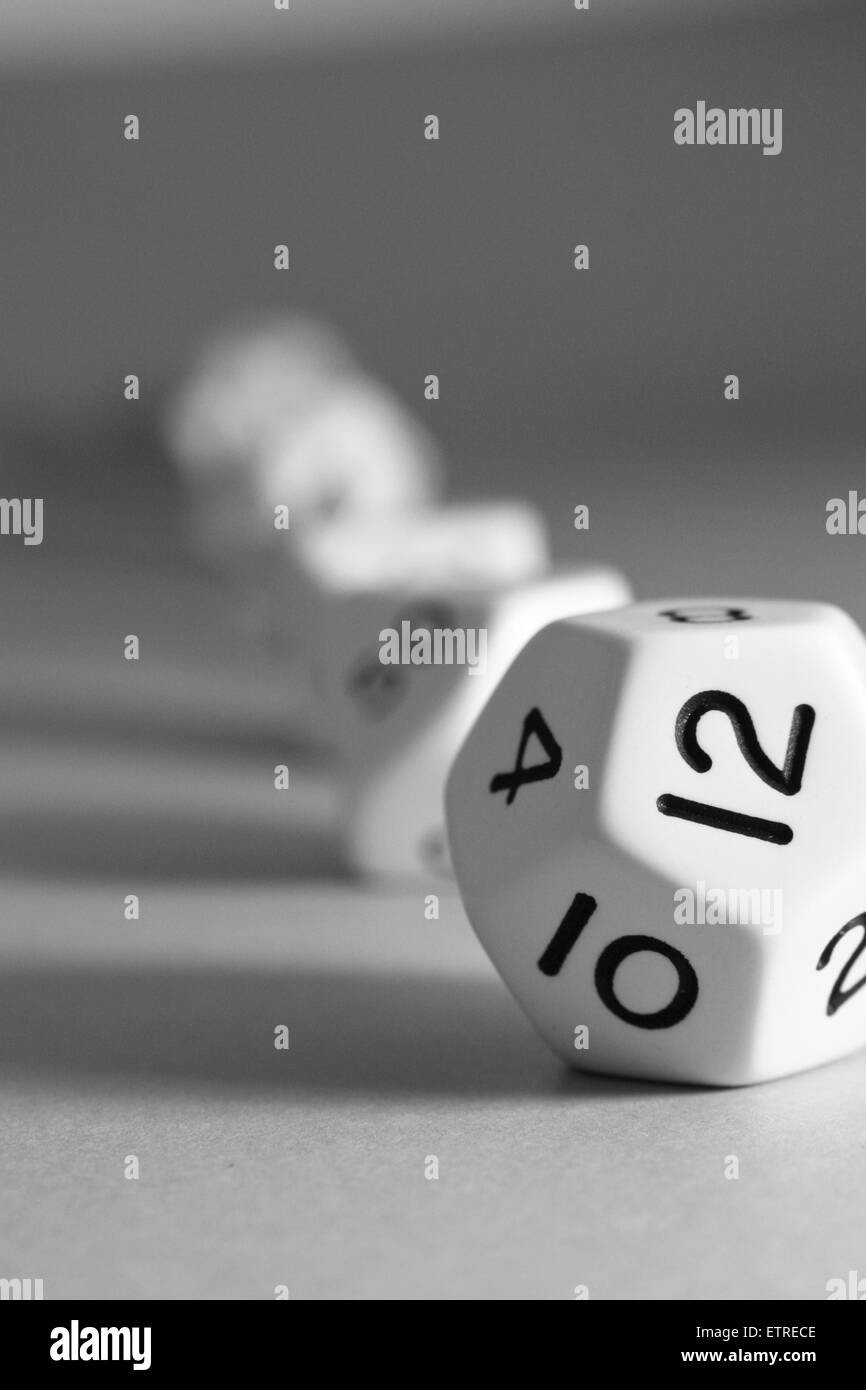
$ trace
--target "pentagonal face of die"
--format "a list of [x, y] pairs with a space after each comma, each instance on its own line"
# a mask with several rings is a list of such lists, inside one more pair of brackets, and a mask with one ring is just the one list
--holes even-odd
[[[388, 747], [375, 743], [379, 756], [370, 758], [371, 739], [363, 739], [354, 767], [346, 833], [350, 859], [364, 871], [392, 875], [449, 875], [451, 871], [444, 822], [444, 786], [453, 756], [506, 666], [529, 635], [561, 614], [624, 600], [629, 594], [623, 578], [614, 572], [588, 567], [487, 596], [482, 614], [477, 597], [468, 610], [466, 596], [454, 611], [472, 614], [485, 623], [484, 664], [471, 675], [464, 667], [452, 682], [436, 686], [434, 699], [408, 701], [400, 738], [392, 738], [388, 725]], [[408, 679], [414, 683], [435, 678], [426, 668], [409, 670]], [[352, 727], [344, 717], [343, 729]]]
[[754, 1081], [753, 1036], [767, 976], [760, 937], [736, 927], [722, 933], [677, 922], [672, 884], [592, 837], [557, 846], [530, 872], [502, 882], [500, 890], [472, 903], [470, 912], [479, 937], [514, 995], [549, 1045], [570, 1065], [599, 1072], [684, 1083], [728, 1085]]
[[[845, 616], [824, 607], [759, 603], [748, 605], [644, 605], [557, 626], [537, 638], [506, 678], [461, 754], [449, 788], [449, 826], [458, 877], [472, 922], [499, 969], [548, 1040], [574, 1065], [725, 1085], [760, 1080], [830, 1059], [864, 1043], [866, 995], [852, 993], [863, 970], [838, 979], [866, 932], [855, 920], [865, 906], [858, 848], [864, 827], [845, 769], [863, 766], [866, 695], [862, 638]], [[528, 758], [503, 757], [508, 740], [527, 708], [541, 712], [561, 751], [561, 769], [526, 780]], [[576, 792], [570, 775], [575, 762], [588, 763], [589, 788]], [[572, 1046], [570, 1031], [594, 1020], [587, 1049]], [[665, 1012], [663, 983], [648, 983], [666, 968], [673, 1012]], [[494, 763], [507, 770], [498, 783], [486, 781]], [[534, 956], [546, 931], [551, 943]]]
[[321, 630], [316, 643], [315, 679], [327, 712], [331, 738], [352, 766], [374, 766], [397, 755], [465, 687], [482, 678], [468, 674], [477, 656], [478, 633], [485, 629], [490, 606], [485, 596], [440, 595], [409, 599], [394, 592], [337, 596], [320, 605]]
[[560, 621], [545, 628], [528, 643], [498, 685], [459, 752], [449, 777], [446, 797], [449, 840], [460, 886], [468, 905], [496, 894], [502, 885], [537, 872], [563, 847], [573, 853], [581, 841], [591, 836], [598, 813], [601, 774], [611, 733], [611, 718], [628, 662], [628, 646], [606, 630]]
[[[858, 794], [859, 769], [866, 769], [866, 643], [847, 616], [828, 606], [741, 600], [738, 619], [725, 624], [672, 622], [664, 614], [676, 605], [636, 606], [627, 621], [638, 623], [609, 749], [600, 819], [604, 838], [663, 877], [707, 919], [701, 930], [718, 934], [738, 928], [759, 942], [764, 984], [753, 1024], [750, 1079], [762, 1079], [832, 1059], [866, 1043], [866, 993], [826, 1012], [835, 981], [863, 939], [864, 929], [850, 927], [819, 971], [820, 956], [839, 931], [866, 909], [866, 875], [861, 864], [866, 815]], [[866, 972], [855, 963], [845, 984], [849, 990]]]

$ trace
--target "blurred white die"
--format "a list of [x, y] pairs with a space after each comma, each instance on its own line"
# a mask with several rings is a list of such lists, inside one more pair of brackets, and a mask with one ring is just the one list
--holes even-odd
[[455, 873], [473, 926], [512, 992], [553, 1049], [577, 1068], [675, 1081], [729, 1085], [761, 1081], [828, 1061], [866, 1043], [866, 971], [858, 960], [866, 938], [865, 814], [859, 787], [866, 768], [866, 642], [849, 617], [829, 606], [761, 600], [675, 600], [646, 603], [549, 626], [528, 644], [500, 684], [460, 752], [447, 783], [447, 818]]
[[323, 595], [397, 592], [402, 596], [425, 595], [444, 586], [455, 590], [483, 590], [518, 583], [546, 572], [550, 564], [547, 529], [537, 509], [520, 501], [507, 500], [495, 503], [412, 510], [400, 515], [350, 515], [325, 524], [302, 527], [296, 537], [296, 564]]
[[358, 374], [338, 381], [307, 413], [283, 420], [271, 431], [258, 456], [256, 486], [266, 514], [272, 517], [275, 506], [287, 506], [294, 520], [361, 515], [372, 517], [419, 507], [434, 501], [439, 492], [442, 468], [439, 452], [430, 435], [388, 389], [368, 376]]
[[[420, 562], [418, 583], [408, 573], [400, 585], [394, 549], [386, 567], [390, 583], [361, 592], [332, 593], [321, 609], [317, 671], [322, 713], [344, 760], [348, 779], [346, 836], [350, 861], [365, 873], [394, 878], [450, 873], [444, 829], [443, 793], [447, 772], [458, 746], [509, 662], [538, 628], [560, 616], [627, 602], [630, 595], [625, 581], [614, 571], [589, 566], [557, 577], [544, 574], [538, 544], [538, 520], [531, 507], [503, 506], [441, 513], [419, 525], [418, 546], [406, 546], [407, 561], [415, 550]], [[449, 569], [434, 559], [447, 551], [448, 529], [461, 538], [462, 583], [449, 582]], [[510, 536], [509, 544], [499, 549], [487, 530]], [[466, 562], [474, 555], [474, 575]], [[473, 531], [478, 544], [466, 544]]]
[[180, 467], [191, 474], [207, 475], [223, 466], [242, 467], [259, 452], [263, 442], [286, 421], [307, 410], [330, 389], [334, 381], [357, 370], [352, 354], [338, 334], [316, 320], [294, 316], [270, 318], [223, 330], [206, 340], [190, 373], [170, 403], [166, 418], [166, 435], [170, 450]]
[[243, 565], [252, 552], [279, 548], [282, 538], [274, 526], [274, 507], [288, 506], [292, 523], [351, 510], [371, 512], [420, 505], [437, 495], [441, 462], [430, 436], [388, 390], [362, 373], [341, 338], [324, 324], [301, 317], [284, 317], [226, 331], [210, 340], [166, 411], [165, 432], [167, 447], [190, 489], [192, 535], [197, 551], [219, 565]]

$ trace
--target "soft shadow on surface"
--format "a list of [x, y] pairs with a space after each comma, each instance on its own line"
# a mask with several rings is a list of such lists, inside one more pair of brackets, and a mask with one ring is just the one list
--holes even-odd
[[109, 873], [112, 877], [128, 875], [141, 882], [216, 881], [348, 878], [348, 868], [335, 834], [324, 828], [270, 825], [197, 820], [191, 815], [141, 811], [68, 813], [68, 811], [0, 812], [0, 872], [30, 873], [42, 879], [91, 880]]
[[[310, 968], [282, 974], [240, 967], [237, 971], [181, 968], [43, 969], [10, 966], [0, 975], [0, 1074], [41, 1074], [55, 1083], [69, 1077], [174, 1083], [275, 1090], [290, 1097], [339, 1097], [560, 1095], [566, 1100], [637, 1097], [663, 1093], [675, 1100], [683, 1090], [612, 1078], [573, 1076], [546, 1050], [497, 981], [368, 972], [331, 974]], [[274, 1028], [282, 1024], [289, 1028], [289, 1051], [274, 1049]]]
[[282, 727], [275, 723], [264, 727], [254, 710], [245, 728], [237, 721], [206, 710], [196, 719], [186, 711], [173, 710], [168, 696], [164, 719], [151, 714], [145, 720], [139, 710], [101, 706], [95, 711], [70, 707], [68, 700], [61, 709], [52, 708], [44, 696], [25, 705], [22, 699], [16, 702], [5, 699], [0, 707], [4, 740], [37, 739], [49, 753], [54, 746], [60, 758], [71, 747], [75, 752], [105, 758], [117, 753], [147, 757], [151, 753], [161, 756], [204, 754], [213, 766], [216, 759], [227, 763], [231, 758], [271, 761], [275, 745], [296, 770], [328, 770], [334, 763], [333, 754], [309, 731]]

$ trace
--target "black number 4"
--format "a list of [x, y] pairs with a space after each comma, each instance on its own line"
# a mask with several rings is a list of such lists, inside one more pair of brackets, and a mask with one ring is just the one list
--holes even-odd
[[[506, 805], [510, 805], [514, 800], [521, 786], [555, 777], [561, 767], [563, 754], [539, 708], [532, 708], [525, 717], [518, 749], [515, 767], [511, 772], [499, 773], [492, 778], [489, 789], [491, 793], [507, 791]], [[529, 741], [533, 736], [539, 741], [547, 757], [547, 761], [524, 767], [523, 761]]]

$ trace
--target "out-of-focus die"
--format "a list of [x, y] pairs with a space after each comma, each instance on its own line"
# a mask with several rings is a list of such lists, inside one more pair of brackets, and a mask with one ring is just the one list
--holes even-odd
[[237, 466], [257, 453], [265, 439], [299, 411], [304, 412], [328, 392], [332, 382], [358, 369], [342, 337], [319, 321], [298, 316], [269, 318], [225, 329], [206, 340], [188, 376], [174, 396], [166, 420], [167, 437], [174, 457], [188, 472], [205, 474], [224, 465]]
[[589, 1070], [682, 1082], [730, 1085], [762, 1081], [830, 1060], [866, 1044], [866, 961], [858, 960], [866, 942], [866, 811], [860, 789], [866, 767], [866, 643], [855, 624], [838, 609], [818, 604], [726, 599], [661, 601], [556, 623], [534, 637], [503, 678], [456, 759], [447, 787], [447, 821], [455, 871], [473, 927], [513, 993], [549, 1044], [569, 1063]]
[[286, 419], [270, 434], [259, 455], [256, 487], [269, 516], [277, 506], [286, 505], [295, 519], [364, 515], [371, 518], [427, 505], [437, 499], [442, 468], [439, 453], [430, 435], [386, 387], [366, 375], [357, 374], [335, 383], [325, 398], [304, 417]]
[[300, 528], [296, 537], [296, 561], [313, 587], [326, 594], [397, 592], [403, 596], [425, 594], [445, 586], [455, 590], [483, 590], [525, 582], [549, 571], [550, 558], [546, 525], [535, 508], [523, 502], [506, 500], [490, 504], [452, 506], [431, 510], [412, 510], [400, 515], [361, 516], [357, 513], [327, 523]]
[[504, 503], [497, 506], [452, 509], [404, 520], [389, 536], [382, 528], [356, 528], [357, 554], [349, 559], [351, 529], [341, 530], [342, 543], [319, 551], [317, 571], [323, 594], [318, 610], [317, 683], [325, 726], [343, 756], [348, 785], [345, 832], [350, 860], [364, 873], [393, 878], [451, 874], [444, 830], [443, 784], [457, 747], [510, 661], [538, 628], [562, 615], [628, 602], [627, 583], [614, 571], [589, 566], [559, 576], [547, 573], [544, 531], [535, 510], [522, 504]]
[[[347, 700], [347, 671], [367, 670], [370, 687], [395, 689], [399, 679], [379, 659], [379, 631], [390, 624], [400, 605], [414, 619], [445, 611], [435, 596], [463, 594], [474, 603], [490, 589], [514, 586], [548, 572], [550, 564], [547, 531], [536, 509], [522, 502], [505, 501], [491, 505], [469, 505], [374, 516], [354, 514], [297, 527], [290, 555], [277, 576], [273, 605], [277, 614], [280, 645], [307, 653], [320, 696], [311, 712], [323, 724], [320, 733], [334, 742], [350, 766], [370, 760], [370, 730], [358, 722], [360, 690], [355, 687]], [[432, 671], [422, 685], [427, 699], [440, 697]], [[460, 672], [460, 664], [450, 664], [439, 679], [449, 685]], [[385, 744], [394, 736], [390, 724], [385, 734]]]
[[226, 331], [207, 342], [188, 377], [176, 393], [165, 415], [166, 444], [190, 490], [191, 530], [196, 551], [220, 568], [245, 568], [253, 556], [286, 547], [274, 524], [275, 507], [288, 508], [292, 525], [343, 512], [377, 513], [427, 504], [439, 491], [440, 460], [430, 436], [386, 388], [362, 373], [342, 339], [324, 324], [301, 317], [288, 316]]

